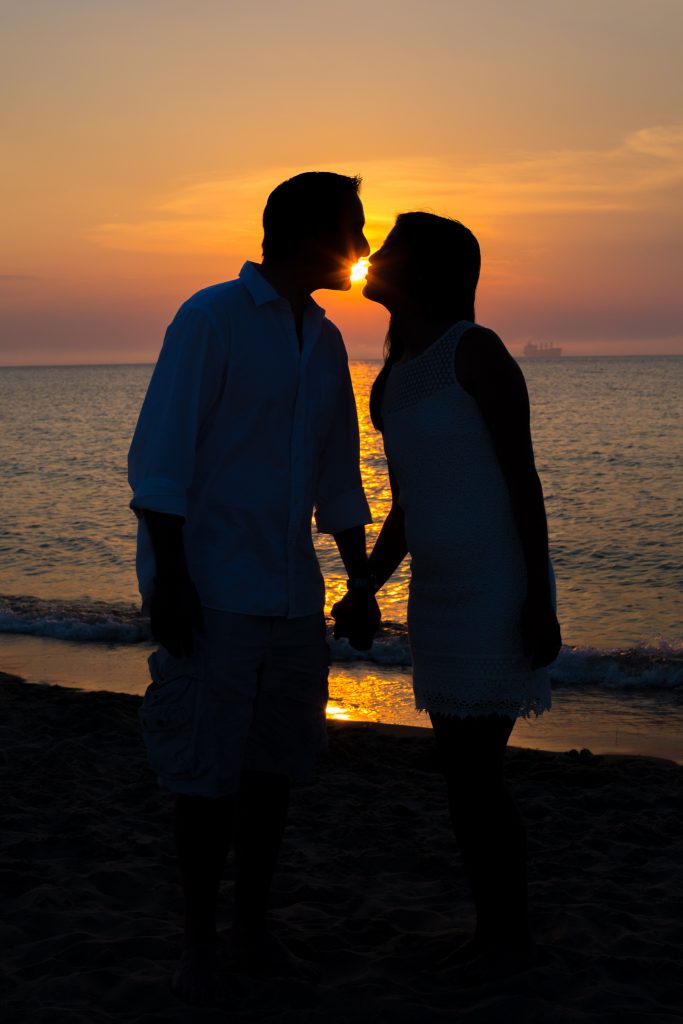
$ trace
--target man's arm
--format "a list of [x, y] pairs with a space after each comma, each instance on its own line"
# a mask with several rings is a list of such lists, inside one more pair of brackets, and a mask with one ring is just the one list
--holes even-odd
[[360, 578], [368, 575], [368, 563], [366, 545], [365, 525], [359, 525], [334, 534], [334, 539], [349, 578]]
[[324, 447], [320, 454], [315, 501], [315, 522], [319, 532], [332, 534], [336, 538], [341, 537], [340, 554], [346, 566], [348, 558], [352, 566], [358, 563], [366, 563], [364, 525], [373, 521], [363, 489], [360, 468], [360, 440], [355, 401], [349, 370], [345, 364], [341, 377], [333, 415]]
[[332, 613], [335, 620], [334, 634], [335, 638], [348, 637], [351, 646], [358, 650], [367, 650], [371, 648], [374, 636], [381, 621], [381, 613], [375, 597], [376, 588], [369, 569], [366, 548], [365, 526], [357, 526], [334, 535], [343, 562], [349, 575], [348, 591], [344, 598], [333, 606]]
[[339, 631], [339, 622], [335, 628], [335, 636], [348, 636], [352, 646], [364, 651], [372, 646], [372, 638], [381, 618], [368, 577], [365, 524], [371, 522], [371, 515], [363, 489], [360, 470], [360, 441], [355, 401], [348, 365], [344, 365], [335, 409], [326, 443], [320, 459], [317, 486], [315, 520], [319, 531], [333, 535], [349, 577], [350, 594], [355, 594], [358, 605], [363, 607], [367, 615], [358, 629]]
[[476, 401], [488, 428], [496, 456], [507, 485], [514, 519], [524, 555], [527, 572], [527, 596], [522, 612], [521, 630], [525, 649], [533, 668], [549, 664], [557, 657], [561, 644], [560, 630], [553, 606], [549, 576], [548, 541], [547, 523], [541, 483], [536, 470], [531, 437], [528, 393], [522, 372], [499, 338], [493, 332], [477, 327], [463, 335], [456, 354], [456, 376], [463, 387]]
[[143, 509], [142, 515], [149, 534], [155, 560], [156, 572], [153, 591], [149, 601], [150, 625], [153, 637], [175, 657], [191, 656], [193, 648], [193, 630], [202, 631], [203, 623], [200, 599], [187, 568], [182, 534], [184, 522], [182, 517]]
[[181, 309], [168, 329], [142, 408], [129, 454], [129, 481], [133, 491], [131, 507], [143, 521], [154, 553], [155, 575], [152, 591], [144, 594], [149, 609], [153, 637], [175, 655], [180, 657], [192, 652], [192, 628], [202, 624], [199, 599], [188, 572], [183, 543], [183, 526], [187, 512], [187, 495], [194, 473], [197, 441], [202, 427], [219, 397], [222, 386], [225, 360], [220, 339], [211, 319], [200, 309], [186, 306]]
[[353, 646], [363, 649], [371, 646], [371, 640], [381, 621], [377, 616], [378, 609], [374, 596], [394, 572], [407, 553], [403, 511], [398, 504], [398, 487], [390, 466], [388, 470], [393, 499], [392, 505], [368, 560], [364, 572], [368, 585], [367, 591], [353, 589], [333, 607], [332, 612], [335, 622], [334, 637], [348, 636]]

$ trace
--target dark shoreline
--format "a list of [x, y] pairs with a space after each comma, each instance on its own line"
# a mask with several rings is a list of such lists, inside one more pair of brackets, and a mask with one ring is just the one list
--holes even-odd
[[[0, 673], [3, 868], [5, 995], [0, 1002], [4, 1022], [91, 1024], [109, 1022], [224, 1021], [227, 1008], [244, 1024], [360, 1021], [417, 1024], [458, 1020], [489, 1024], [496, 1020], [555, 1022], [673, 1019], [683, 1000], [680, 966], [683, 895], [683, 767], [656, 758], [510, 749], [506, 771], [529, 826], [533, 921], [543, 952], [542, 964], [512, 979], [467, 987], [454, 975], [435, 973], [432, 966], [451, 947], [454, 932], [471, 926], [471, 910], [447, 821], [444, 794], [429, 732], [408, 727], [329, 722], [330, 751], [321, 764], [319, 784], [294, 793], [291, 819], [273, 896], [273, 928], [300, 953], [317, 961], [323, 975], [313, 989], [293, 982], [232, 978], [229, 999], [221, 1009], [192, 1014], [169, 994], [166, 981], [178, 948], [178, 896], [169, 826], [170, 802], [150, 773], [137, 726], [138, 697], [30, 684]], [[227, 919], [233, 881], [228, 869], [222, 895]]]

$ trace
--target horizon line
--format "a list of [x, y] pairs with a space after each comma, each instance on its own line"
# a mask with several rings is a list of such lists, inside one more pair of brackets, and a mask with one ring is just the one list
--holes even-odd
[[[628, 359], [651, 358], [683, 358], [683, 353], [644, 353], [594, 353], [568, 354], [551, 360], [534, 357], [526, 357], [521, 354], [510, 353], [516, 360], [520, 360], [526, 363], [549, 363], [555, 364], [578, 359]], [[146, 366], [155, 367], [157, 360], [147, 361], [102, 362], [88, 363], [84, 362], [44, 363], [0, 363], [0, 369], [94, 368]], [[349, 357], [349, 362], [368, 362], [381, 363], [385, 360], [381, 357]]]

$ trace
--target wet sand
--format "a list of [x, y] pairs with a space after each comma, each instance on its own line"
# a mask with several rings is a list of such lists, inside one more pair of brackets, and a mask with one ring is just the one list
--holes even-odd
[[[642, 686], [616, 692], [606, 685], [581, 683], [576, 686], [553, 680], [553, 712], [517, 722], [512, 740], [515, 746], [550, 751], [588, 748], [595, 753], [645, 756], [669, 759], [683, 765], [683, 691], [669, 687]], [[18, 634], [0, 635], [0, 665], [4, 671], [34, 682], [44, 682], [91, 691], [105, 691], [142, 696], [150, 682], [146, 657], [156, 648], [153, 644], [74, 643], [58, 639]], [[361, 661], [333, 661], [330, 671], [329, 719], [414, 725], [430, 731], [428, 716], [415, 710], [410, 667]]]
[[[330, 722], [330, 749], [315, 787], [296, 791], [273, 897], [273, 930], [322, 971], [318, 984], [232, 976], [219, 1006], [208, 1010], [188, 1009], [168, 991], [168, 979], [178, 951], [180, 903], [170, 831], [170, 801], [148, 769], [137, 723], [138, 697], [27, 684], [0, 674], [2, 823], [2, 974], [0, 1016], [4, 1024], [218, 1022], [425, 1024], [432, 1022], [639, 1023], [683, 1020], [683, 825], [683, 767], [659, 759], [511, 749], [507, 774], [529, 826], [532, 919], [542, 950], [541, 964], [510, 979], [475, 983], [432, 967], [472, 923], [472, 912], [447, 821], [444, 794], [428, 731], [391, 726]], [[228, 926], [233, 883], [228, 866], [222, 892], [223, 925]]]

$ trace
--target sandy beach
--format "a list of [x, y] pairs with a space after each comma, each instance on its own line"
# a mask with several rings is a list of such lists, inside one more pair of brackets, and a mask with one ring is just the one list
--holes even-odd
[[[231, 976], [219, 1006], [209, 1010], [188, 1009], [168, 991], [168, 978], [178, 950], [180, 904], [169, 825], [171, 804], [148, 768], [137, 724], [138, 697], [34, 685], [0, 674], [2, 818], [2, 988], [0, 1018], [6, 1024], [94, 1024], [190, 1021], [364, 1022], [402, 1024], [438, 1022], [602, 1022], [683, 1021], [683, 825], [683, 767], [658, 759], [511, 749], [507, 773], [529, 826], [532, 917], [542, 952], [540, 965], [511, 979], [483, 982], [432, 969], [473, 919], [447, 820], [442, 781], [436, 771], [430, 735], [423, 730], [331, 722], [330, 747], [316, 786], [296, 791], [273, 899], [273, 930], [321, 970], [319, 983]], [[229, 866], [223, 888], [224, 926], [229, 924], [232, 883]]]

